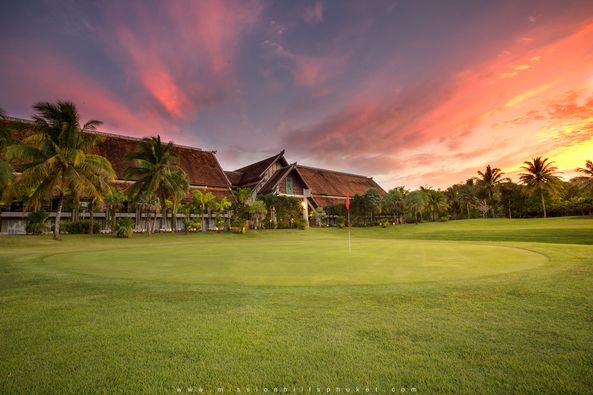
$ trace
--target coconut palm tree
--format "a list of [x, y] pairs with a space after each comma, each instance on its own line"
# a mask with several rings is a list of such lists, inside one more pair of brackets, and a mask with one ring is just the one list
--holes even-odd
[[548, 158], [537, 157], [529, 161], [524, 162], [524, 166], [520, 167], [527, 172], [520, 174], [520, 179], [533, 193], [538, 192], [540, 196], [542, 204], [544, 218], [547, 217], [544, 193], [547, 192], [553, 193], [560, 189], [562, 185], [559, 177], [553, 174], [558, 170]]
[[436, 220], [436, 215], [440, 213], [441, 211], [446, 210], [449, 206], [446, 197], [444, 193], [440, 191], [428, 190], [426, 196], [427, 204], [431, 212], [433, 222], [437, 221]]
[[491, 208], [491, 213], [494, 217], [494, 196], [496, 192], [498, 192], [501, 183], [506, 181], [508, 179], [501, 177], [505, 174], [498, 168], [493, 168], [488, 164], [484, 172], [478, 171], [479, 178], [477, 177], [478, 182], [478, 186], [487, 194], [488, 198], [488, 202]]
[[427, 205], [426, 193], [421, 189], [410, 192], [405, 198], [405, 203], [408, 208], [413, 215], [416, 223], [418, 214], [420, 214], [420, 219], [422, 223], [422, 213], [425, 209]]
[[401, 223], [401, 217], [404, 211], [405, 205], [405, 198], [408, 192], [404, 187], [396, 187], [390, 190], [384, 198], [384, 204], [389, 211], [391, 211], [394, 221], [397, 221], [397, 223]]
[[585, 180], [587, 186], [593, 186], [593, 162], [590, 160], [586, 160], [586, 164], [585, 168], [577, 168], [576, 171], [583, 174], [586, 180], [586, 182]]
[[[9, 202], [13, 191], [14, 179], [14, 172], [12, 167], [8, 161], [4, 160], [4, 152], [7, 145], [11, 143], [10, 129], [3, 124], [0, 124], [0, 205]], [[5, 115], [4, 109], [0, 108], [0, 120], [4, 119]], [[1, 228], [1, 223], [2, 219], [0, 214], [0, 230]]]
[[154, 196], [158, 197], [163, 219], [166, 219], [167, 200], [187, 193], [189, 189], [189, 182], [186, 174], [180, 166], [178, 157], [173, 153], [173, 142], [163, 144], [159, 135], [155, 137], [145, 138], [139, 142], [136, 151], [126, 155], [126, 160], [132, 161], [132, 165], [124, 173], [125, 178], [136, 182], [127, 190], [131, 202], [137, 202], [141, 199], [148, 200]]
[[[14, 180], [14, 172], [12, 167], [8, 161], [4, 160], [5, 148], [12, 142], [10, 129], [4, 125], [0, 123], [0, 203], [1, 203], [8, 199], [9, 192]], [[5, 115], [4, 109], [0, 108], [0, 119], [4, 119]]]
[[204, 192], [200, 190], [195, 190], [193, 193], [193, 203], [197, 209], [201, 212], [202, 218], [202, 230], [204, 231], [208, 230], [205, 224], [205, 216], [206, 212], [209, 208], [213, 208], [216, 202], [216, 198], [211, 192], [207, 191]]
[[7, 150], [8, 159], [21, 161], [23, 170], [17, 187], [22, 190], [31, 190], [30, 204], [37, 207], [44, 199], [56, 197], [58, 202], [53, 235], [55, 240], [60, 240], [60, 221], [65, 197], [72, 197], [76, 203], [82, 196], [102, 200], [103, 195], [108, 193], [115, 174], [108, 160], [101, 156], [90, 153], [93, 147], [102, 137], [97, 134], [83, 132], [83, 130], [93, 130], [102, 122], [94, 120], [89, 121], [81, 127], [79, 115], [74, 103], [66, 101], [60, 101], [55, 104], [44, 102], [37, 103], [32, 107], [38, 112], [34, 117], [33, 134], [25, 138], [21, 143], [9, 146]]

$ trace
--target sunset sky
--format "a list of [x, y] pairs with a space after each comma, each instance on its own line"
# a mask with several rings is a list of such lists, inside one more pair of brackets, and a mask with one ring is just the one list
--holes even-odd
[[399, 185], [444, 187], [473, 176], [488, 163], [513, 175], [524, 160], [541, 155], [551, 157], [567, 179], [588, 159], [593, 159], [593, 0], [582, 1], [411, 1], [83, 1], [3, 1], [0, 21], [0, 106], [11, 116], [30, 118], [34, 101], [71, 100], [77, 104], [85, 121], [93, 117], [104, 121], [101, 130], [138, 137], [158, 134], [177, 143], [216, 150], [223, 168], [231, 170], [286, 149], [288, 161], [371, 175], [386, 189]]

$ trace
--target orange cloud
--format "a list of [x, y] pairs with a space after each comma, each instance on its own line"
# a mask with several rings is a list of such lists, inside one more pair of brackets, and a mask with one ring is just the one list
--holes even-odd
[[[89, 77], [73, 65], [64, 61], [61, 57], [51, 54], [40, 48], [29, 51], [30, 55], [25, 57], [3, 56], [2, 61], [11, 66], [9, 70], [15, 70], [28, 76], [27, 80], [11, 79], [19, 82], [18, 86], [8, 87], [17, 94], [12, 100], [30, 108], [34, 103], [28, 103], [28, 92], [35, 90], [38, 101], [74, 100], [83, 117], [104, 120], [103, 130], [140, 136], [157, 133], [164, 130], [165, 126], [158, 115], [141, 108], [137, 109], [130, 108], [130, 103], [126, 102], [113, 94], [105, 87], [97, 81]], [[42, 72], [36, 67], [39, 63], [44, 65]]]
[[[434, 186], [444, 186], [474, 175], [475, 171], [489, 163], [501, 167], [510, 168], [535, 154], [574, 155], [585, 152], [575, 147], [581, 144], [590, 144], [591, 130], [591, 103], [582, 98], [593, 95], [593, 84], [584, 87], [578, 98], [571, 103], [561, 103], [554, 99], [581, 86], [592, 77], [590, 67], [593, 62], [593, 19], [550, 40], [548, 32], [539, 30], [529, 34], [538, 45], [527, 48], [521, 43], [511, 46], [506, 56], [495, 56], [490, 61], [466, 65], [465, 69], [425, 89], [407, 90], [387, 97], [372, 83], [367, 84], [372, 90], [357, 93], [341, 111], [310, 127], [297, 130], [287, 138], [287, 143], [299, 146], [312, 157], [323, 156], [326, 164], [350, 165], [358, 168], [373, 167], [380, 180], [416, 179], [419, 186], [428, 181]], [[434, 175], [434, 164], [417, 160], [426, 157], [437, 160], [435, 153], [447, 153]], [[374, 76], [370, 79], [383, 79], [383, 85], [387, 84], [385, 76]], [[384, 160], [374, 159], [383, 152]]]

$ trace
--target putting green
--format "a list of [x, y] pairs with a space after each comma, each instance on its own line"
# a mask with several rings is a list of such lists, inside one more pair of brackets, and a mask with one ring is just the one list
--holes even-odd
[[265, 240], [227, 240], [202, 243], [157, 244], [148, 248], [126, 248], [97, 251], [81, 251], [51, 255], [43, 258], [43, 264], [60, 271], [112, 278], [202, 284], [276, 285], [283, 286], [381, 284], [408, 282], [453, 280], [500, 274], [530, 269], [545, 263], [547, 258], [541, 254], [517, 248], [495, 245], [427, 241], [366, 239], [353, 241], [351, 255], [346, 241], [338, 239], [281, 241]]

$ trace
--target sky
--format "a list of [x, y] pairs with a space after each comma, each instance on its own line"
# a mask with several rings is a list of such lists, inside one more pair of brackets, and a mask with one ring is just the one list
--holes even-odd
[[133, 1], [0, 1], [0, 106], [11, 116], [31, 118], [35, 101], [71, 100], [78, 106], [83, 120], [100, 119], [102, 131], [138, 137], [157, 135], [177, 143], [215, 151], [224, 169], [232, 170], [285, 150], [288, 161], [372, 176], [386, 189], [396, 186], [443, 188], [477, 175], [488, 163], [515, 178], [523, 161], [539, 155], [553, 159], [566, 180], [574, 175], [574, 169], [593, 157], [593, 1], [468, 0], [276, 1], [267, 0]]

